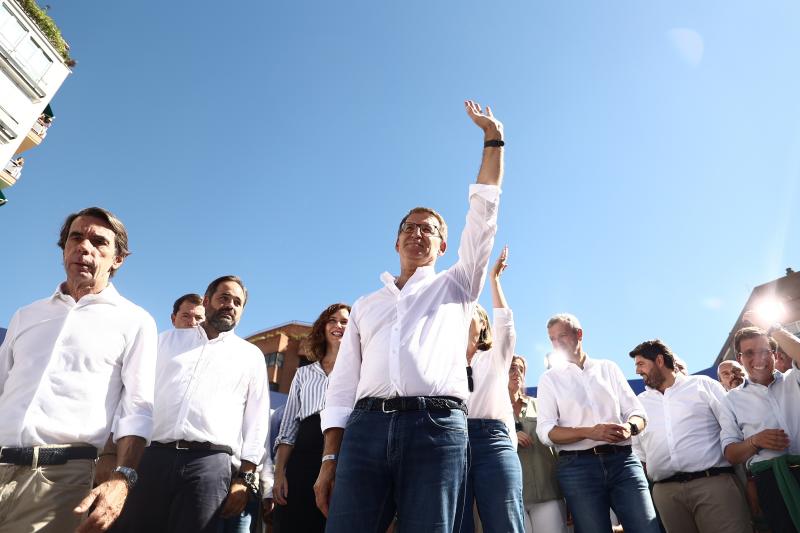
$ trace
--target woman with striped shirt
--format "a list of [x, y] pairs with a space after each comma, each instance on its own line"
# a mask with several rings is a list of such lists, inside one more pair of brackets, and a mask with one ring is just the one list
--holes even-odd
[[338, 302], [326, 308], [313, 324], [309, 337], [310, 351], [308, 356], [314, 363], [298, 369], [293, 379], [276, 443], [275, 474], [273, 493], [275, 504], [274, 533], [310, 533], [323, 532], [325, 528], [325, 518], [316, 506], [313, 486], [319, 472], [324, 441], [320, 426], [319, 412], [323, 409], [329, 374], [333, 369], [343, 334], [349, 318], [350, 306]]

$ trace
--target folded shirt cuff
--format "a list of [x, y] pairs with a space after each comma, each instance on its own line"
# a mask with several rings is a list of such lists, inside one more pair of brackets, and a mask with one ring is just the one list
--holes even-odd
[[264, 456], [266, 449], [262, 445], [261, 447], [251, 447], [243, 448], [240, 457], [242, 461], [247, 461], [257, 465], [261, 463]]
[[499, 197], [502, 192], [501, 188], [495, 185], [479, 184], [471, 184], [469, 187], [469, 198], [477, 194], [486, 200], [495, 203], [499, 201]]
[[321, 422], [321, 429], [323, 432], [330, 428], [345, 428], [348, 419], [352, 411], [352, 408], [329, 406], [324, 409], [320, 412]]
[[556, 446], [554, 442], [551, 441], [549, 437], [549, 432], [556, 426], [553, 424], [551, 425], [539, 425], [537, 428], [537, 435], [542, 443], [547, 446]]
[[121, 438], [127, 436], [136, 436], [146, 439], [146, 445], [150, 444], [153, 428], [153, 421], [152, 417], [145, 415], [129, 415], [118, 420], [114, 429], [114, 442], [116, 442]]

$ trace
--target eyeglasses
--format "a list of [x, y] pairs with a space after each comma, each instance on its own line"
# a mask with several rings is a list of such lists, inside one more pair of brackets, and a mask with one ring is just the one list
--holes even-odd
[[419, 224], [411, 222], [403, 222], [400, 227], [401, 232], [408, 234], [413, 234], [418, 227], [421, 234], [430, 237], [440, 236], [441, 235], [438, 227], [434, 225], [426, 223], [421, 223]]
[[466, 369], [467, 376], [468, 382], [468, 388], [470, 392], [474, 392], [474, 383], [471, 366], [467, 366]]
[[517, 431], [521, 431], [523, 430], [523, 426], [521, 422], [519, 421], [515, 421], [515, 428]]
[[774, 355], [777, 351], [770, 349], [763, 349], [761, 350], [750, 350], [743, 352], [739, 352], [740, 356], [750, 357], [757, 356], [765, 356]]

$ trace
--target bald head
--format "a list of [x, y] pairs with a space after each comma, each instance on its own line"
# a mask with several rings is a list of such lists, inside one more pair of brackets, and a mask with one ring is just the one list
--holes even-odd
[[745, 375], [744, 369], [740, 363], [734, 360], [725, 360], [720, 363], [717, 369], [718, 379], [725, 389], [727, 391], [737, 387], [743, 382]]

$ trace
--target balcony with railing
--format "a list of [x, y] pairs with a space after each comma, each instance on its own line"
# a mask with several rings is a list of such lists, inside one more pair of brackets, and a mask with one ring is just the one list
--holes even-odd
[[53, 117], [44, 112], [36, 121], [28, 132], [14, 155], [18, 155], [25, 151], [40, 145], [47, 134], [48, 128], [52, 125]]
[[21, 157], [13, 159], [9, 161], [0, 173], [0, 189], [3, 189], [12, 186], [20, 179], [24, 162], [24, 158]]

